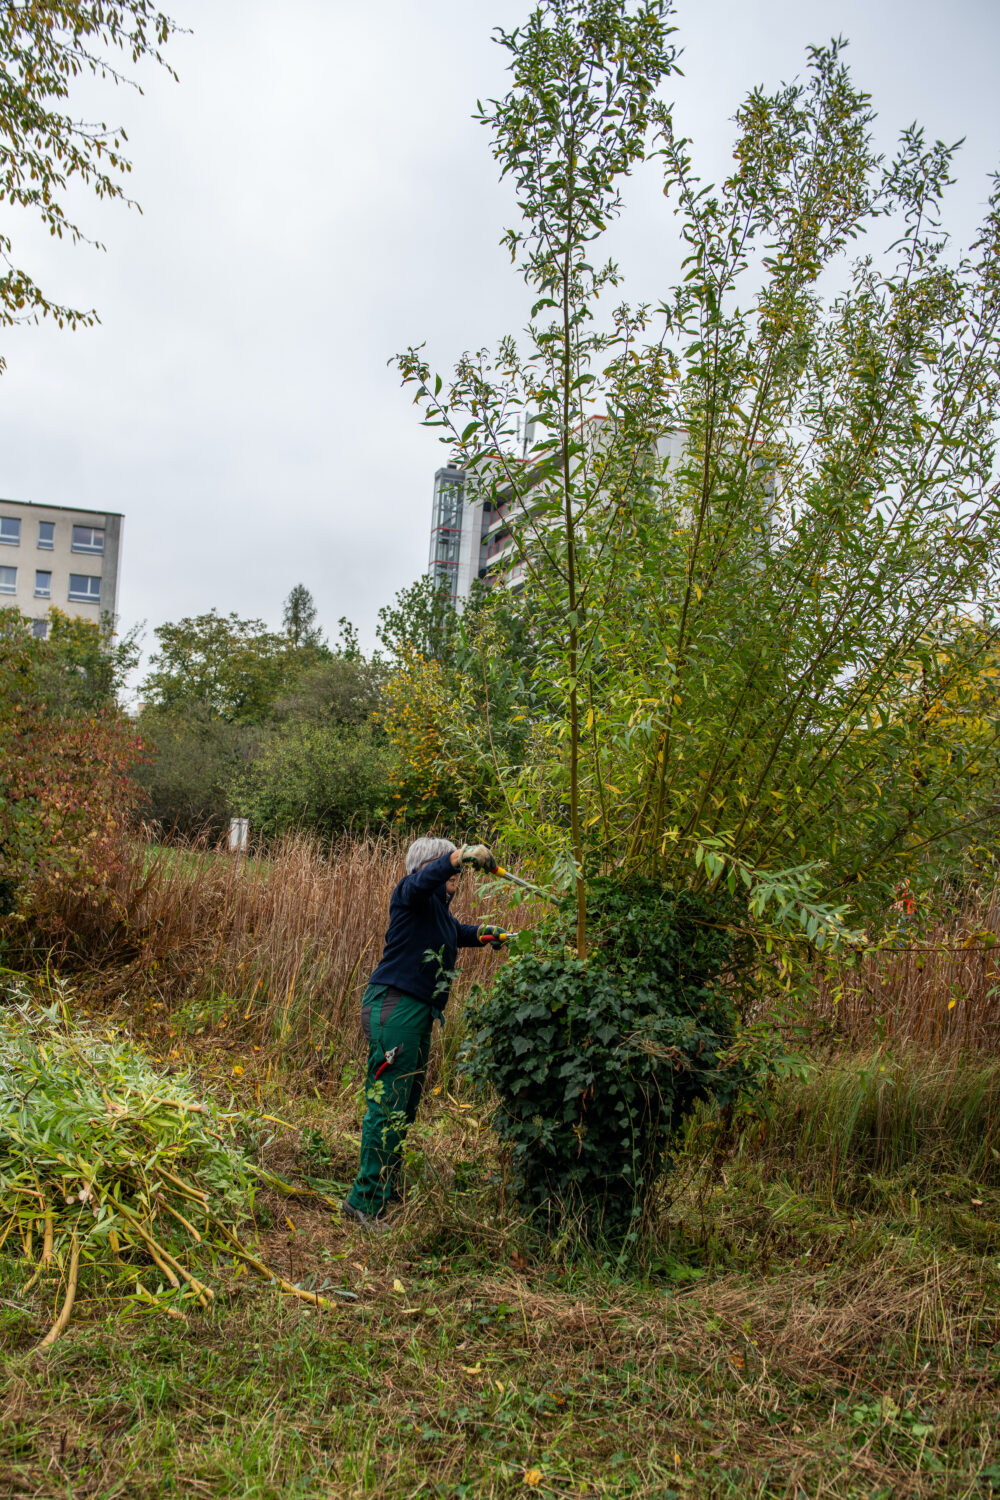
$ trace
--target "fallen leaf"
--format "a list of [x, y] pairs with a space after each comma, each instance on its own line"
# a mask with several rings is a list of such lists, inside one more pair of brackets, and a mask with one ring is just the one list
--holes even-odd
[[394, 1278], [392, 1286], [392, 1289], [394, 1293], [401, 1295], [405, 1295], [405, 1288], [402, 1282], [398, 1278]]
[[475, 1366], [469, 1367], [461, 1367], [464, 1373], [475, 1375], [482, 1373], [482, 1366], [480, 1362], [477, 1362]]
[[537, 1467], [533, 1467], [526, 1470], [524, 1476], [524, 1484], [529, 1487], [537, 1487], [541, 1484], [543, 1477], [543, 1471]]

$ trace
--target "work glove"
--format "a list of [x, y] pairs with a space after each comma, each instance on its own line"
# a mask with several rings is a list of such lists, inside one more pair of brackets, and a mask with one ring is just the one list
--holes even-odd
[[483, 844], [472, 845], [466, 844], [461, 847], [461, 865], [471, 865], [481, 870], [492, 871], [497, 868], [497, 863], [488, 847]]
[[481, 924], [478, 929], [480, 944], [498, 947], [506, 944], [511, 936], [510, 932], [501, 927], [490, 924]]

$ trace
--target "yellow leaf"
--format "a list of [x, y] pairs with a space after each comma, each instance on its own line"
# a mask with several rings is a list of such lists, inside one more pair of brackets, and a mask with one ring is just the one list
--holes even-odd
[[953, 998], [953, 999], [949, 1001], [948, 1006], [949, 1011], [956, 1006], [957, 1000]]
[[471, 1367], [462, 1367], [465, 1374], [475, 1375], [482, 1372], [482, 1366], [480, 1362], [477, 1362], [475, 1366]]
[[677, 706], [681, 706], [682, 702], [682, 697], [678, 694], [675, 693], [673, 696], [673, 703]]
[[405, 1289], [403, 1284], [397, 1277], [393, 1281], [392, 1289], [394, 1293], [401, 1295], [405, 1294]]
[[295, 1227], [293, 1223], [290, 1218], [286, 1214], [285, 1221], [290, 1231], [295, 1232]]
[[525, 1470], [524, 1480], [524, 1484], [529, 1487], [537, 1487], [541, 1484], [543, 1477], [543, 1471], [537, 1467], [533, 1467]]
[[237, 1076], [241, 1076], [244, 1072], [244, 1068], [238, 1064], [233, 1067], [232, 1071], [233, 1075]]

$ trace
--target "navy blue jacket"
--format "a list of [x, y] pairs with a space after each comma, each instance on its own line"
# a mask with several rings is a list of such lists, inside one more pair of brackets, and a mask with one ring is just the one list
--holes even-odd
[[390, 902], [390, 917], [381, 961], [370, 977], [369, 983], [392, 986], [424, 1001], [434, 1009], [443, 1010], [448, 994], [448, 980], [441, 977], [455, 968], [458, 947], [480, 946], [477, 926], [458, 922], [449, 912], [449, 897], [445, 889], [446, 882], [456, 872], [447, 854], [406, 877], [395, 887]]

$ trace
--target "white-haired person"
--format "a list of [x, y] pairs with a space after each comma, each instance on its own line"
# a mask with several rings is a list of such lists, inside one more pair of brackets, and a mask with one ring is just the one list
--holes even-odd
[[372, 974], [362, 1001], [362, 1027], [369, 1046], [366, 1088], [367, 1108], [362, 1128], [359, 1171], [344, 1205], [344, 1214], [365, 1225], [376, 1225], [393, 1196], [405, 1131], [415, 1118], [424, 1082], [434, 1019], [442, 1016], [459, 948], [500, 944], [506, 936], [498, 926], [462, 924], [449, 911], [463, 864], [488, 871], [497, 865], [485, 844], [457, 846], [448, 839], [424, 837], [410, 844], [405, 861], [406, 875], [393, 890], [382, 958]]

